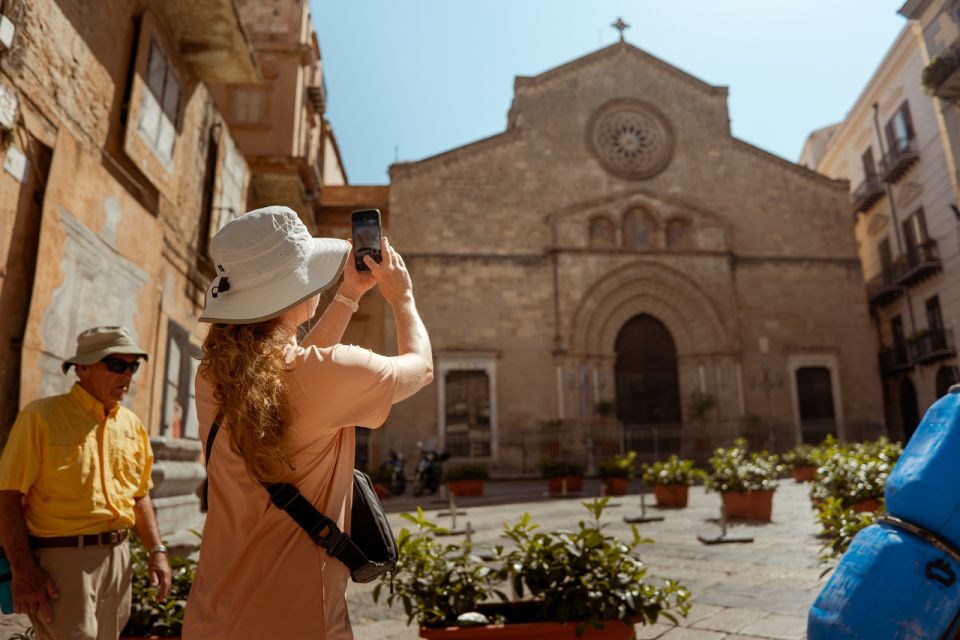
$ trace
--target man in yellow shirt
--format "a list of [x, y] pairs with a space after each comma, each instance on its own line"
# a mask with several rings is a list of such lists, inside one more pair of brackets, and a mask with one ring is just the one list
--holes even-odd
[[74, 365], [78, 381], [67, 394], [40, 399], [27, 405], [17, 417], [0, 460], [0, 541], [12, 571], [12, 589], [15, 612], [28, 614], [40, 638], [116, 639], [129, 618], [131, 602], [130, 548], [126, 540], [131, 526], [150, 551], [149, 567], [151, 580], [159, 588], [158, 599], [164, 598], [170, 586], [171, 574], [148, 492], [153, 458], [146, 429], [134, 413], [120, 404], [141, 361], [149, 355], [137, 346], [127, 330], [121, 327], [98, 327], [79, 334], [76, 355], [63, 363], [64, 374]]

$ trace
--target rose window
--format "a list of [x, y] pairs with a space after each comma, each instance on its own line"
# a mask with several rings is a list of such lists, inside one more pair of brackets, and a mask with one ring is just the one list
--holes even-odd
[[605, 105], [594, 114], [588, 126], [588, 145], [601, 164], [610, 172], [629, 179], [640, 179], [649, 178], [661, 172], [669, 164], [673, 150], [673, 135], [669, 123], [654, 107], [635, 100], [616, 100]]

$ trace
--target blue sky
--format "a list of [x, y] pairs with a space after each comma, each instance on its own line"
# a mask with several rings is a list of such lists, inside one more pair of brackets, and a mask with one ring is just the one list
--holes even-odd
[[387, 184], [387, 169], [394, 160], [417, 160], [504, 131], [516, 75], [535, 75], [615, 42], [618, 34], [609, 26], [619, 15], [632, 26], [626, 33], [627, 41], [710, 83], [729, 86], [733, 135], [795, 162], [808, 132], [843, 118], [906, 21], [896, 13], [903, 0], [671, 0], [310, 0], [323, 58], [328, 92], [327, 116], [336, 132], [350, 184]]

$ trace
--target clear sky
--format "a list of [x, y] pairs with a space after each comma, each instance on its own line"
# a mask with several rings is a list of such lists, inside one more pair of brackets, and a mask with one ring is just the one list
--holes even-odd
[[813, 130], [842, 119], [907, 21], [895, 12], [904, 0], [513, 0], [310, 0], [324, 63], [328, 93], [327, 116], [335, 130], [350, 184], [387, 184], [387, 169], [394, 160], [418, 160], [503, 131], [513, 95], [514, 76], [537, 74], [615, 42], [618, 34], [609, 26], [620, 15], [632, 27], [626, 31], [627, 41], [711, 84], [728, 86], [733, 135], [796, 162], [807, 135]]

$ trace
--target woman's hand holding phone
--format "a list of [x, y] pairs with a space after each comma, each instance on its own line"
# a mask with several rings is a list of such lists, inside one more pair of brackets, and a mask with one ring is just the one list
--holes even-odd
[[377, 263], [369, 254], [363, 258], [364, 262], [369, 269], [372, 276], [376, 281], [384, 298], [393, 306], [407, 297], [412, 297], [412, 280], [399, 253], [392, 246], [385, 236], [381, 240], [381, 262]]
[[376, 285], [377, 281], [369, 271], [360, 272], [356, 270], [355, 255], [355, 251], [351, 241], [351, 250], [344, 271], [344, 279], [339, 292], [343, 295], [355, 301], [359, 301], [363, 295]]

